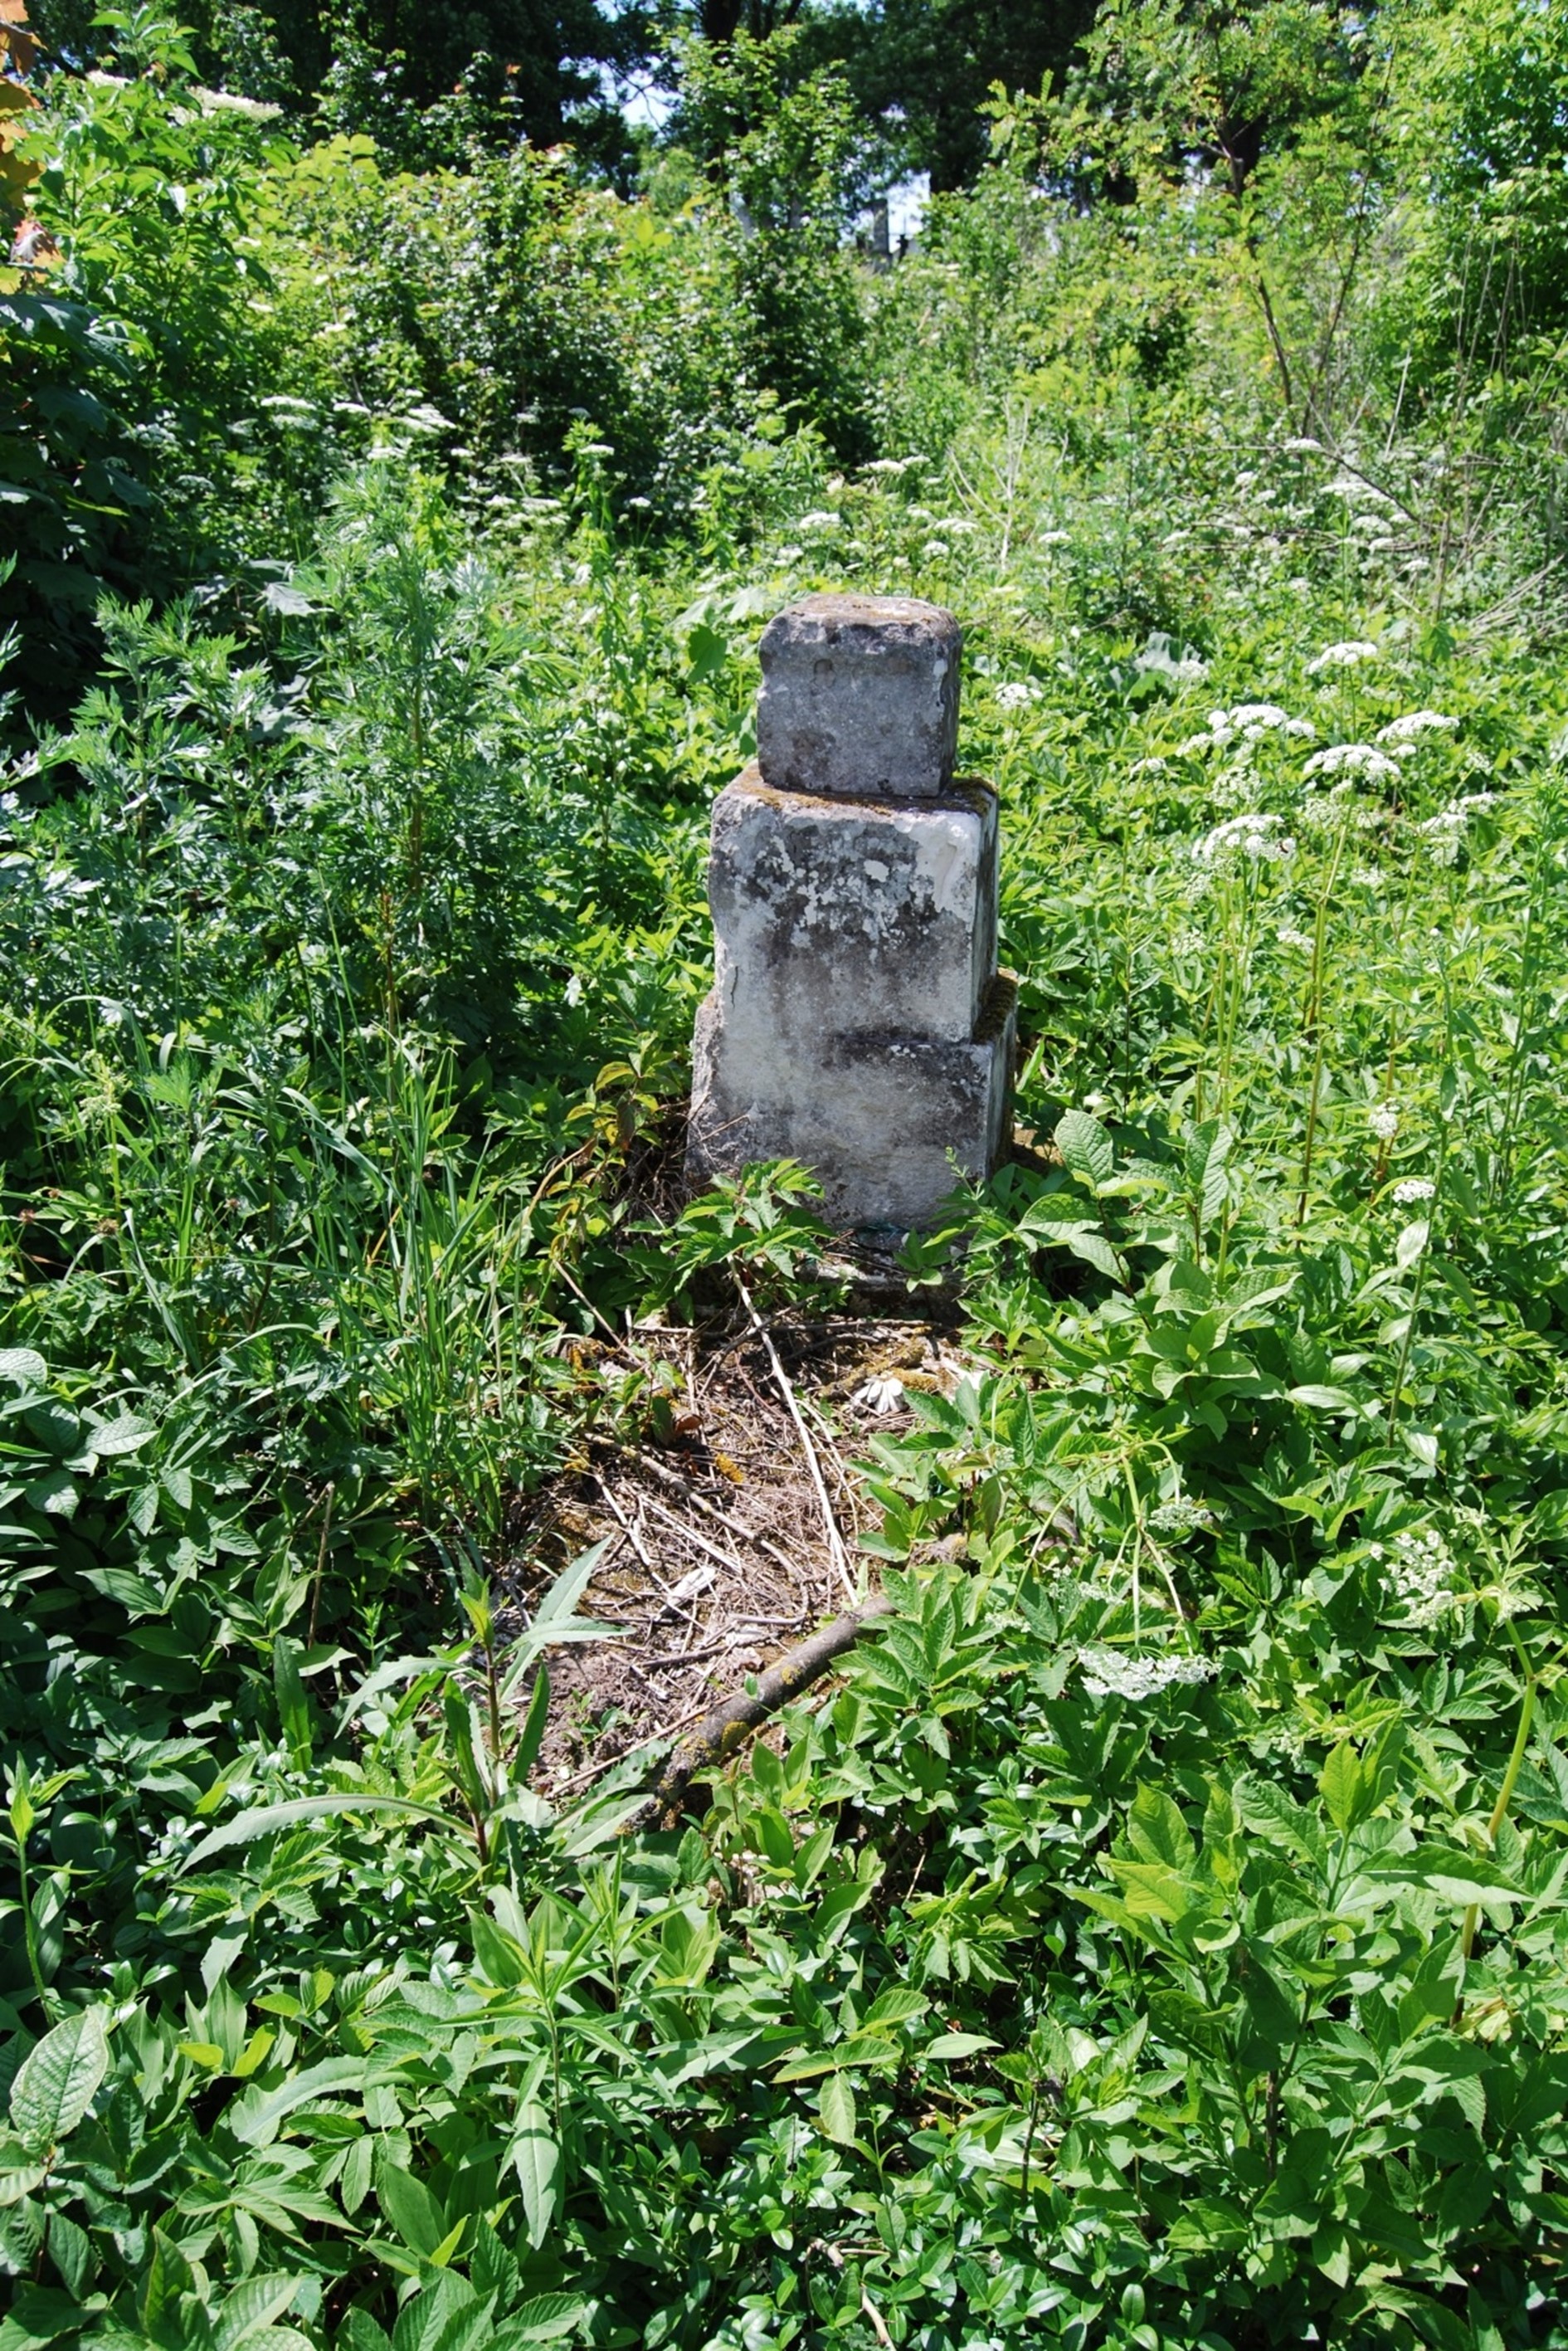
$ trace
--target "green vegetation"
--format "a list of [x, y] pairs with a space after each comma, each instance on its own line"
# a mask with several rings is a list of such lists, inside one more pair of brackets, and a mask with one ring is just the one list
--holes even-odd
[[[990, 162], [890, 270], [859, 263], [842, 230], [877, 164], [859, 69], [815, 52], [819, 16], [688, 51], [679, 110], [627, 193], [570, 155], [507, 143], [456, 100], [437, 152], [427, 106], [260, 119], [196, 92], [212, 62], [147, 5], [99, 24], [113, 80], [39, 68], [6, 112], [6, 180], [60, 249], [0, 279], [0, 472], [10, 656], [0, 818], [0, 1719], [9, 1829], [0, 1901], [0, 2351], [452, 2351], [513, 2345], [1336, 2347], [1501, 2351], [1568, 2344], [1568, 1768], [1563, 1673], [1568, 1530], [1568, 574], [1564, 568], [1565, 18], [1537, 4], [1106, 1], [1063, 88], [991, 99]], [[782, 1311], [822, 1278], [808, 1196], [787, 1168], [660, 1220], [638, 1171], [674, 1145], [708, 945], [701, 874], [708, 799], [748, 753], [759, 621], [797, 592], [841, 583], [933, 595], [970, 631], [963, 762], [1004, 798], [1004, 957], [1022, 977], [1025, 1154], [905, 1256], [912, 1308], [961, 1261], [966, 1379], [859, 1450], [879, 1522], [861, 1558], [897, 1605], [833, 1683], [650, 1830], [630, 1765], [548, 1799], [534, 1784], [557, 1644], [597, 1637], [588, 1557], [550, 1577], [519, 1509], [582, 1437], [639, 1437], [660, 1397], [657, 1333], [617, 1373], [571, 1343], [654, 1307], [690, 1319], [716, 1265], [746, 1271]]]

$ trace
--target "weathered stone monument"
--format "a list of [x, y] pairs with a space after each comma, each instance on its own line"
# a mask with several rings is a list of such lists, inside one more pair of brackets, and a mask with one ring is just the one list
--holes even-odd
[[982, 1177], [995, 1166], [1006, 1129], [1014, 1031], [1015, 982], [996, 969], [997, 798], [987, 784], [954, 778], [962, 632], [951, 613], [916, 600], [814, 594], [774, 619], [763, 637], [757, 761], [720, 794], [713, 811], [709, 884], [716, 942], [715, 986], [698, 1013], [687, 1168], [699, 1182], [766, 1158], [794, 1157], [819, 1176], [828, 1215], [842, 1228], [928, 1225], [961, 1175]]

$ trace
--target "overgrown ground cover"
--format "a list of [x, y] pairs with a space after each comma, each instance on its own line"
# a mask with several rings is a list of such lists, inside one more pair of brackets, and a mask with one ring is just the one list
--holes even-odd
[[[4, 2351], [48, 2344], [452, 2351], [472, 2343], [1190, 2346], [1560, 2344], [1568, 2085], [1568, 1764], [1563, 1761], [1565, 818], [1558, 358], [1542, 312], [1499, 310], [1493, 277], [1376, 149], [1359, 214], [1306, 135], [1246, 219], [1186, 175], [1110, 214], [1040, 193], [1063, 117], [1007, 116], [1000, 166], [888, 277], [734, 243], [727, 215], [576, 190], [560, 160], [398, 178], [365, 146], [201, 153], [192, 110], [151, 78], [57, 92], [65, 276], [19, 291], [40, 414], [112, 437], [112, 382], [151, 392], [136, 450], [173, 601], [57, 604], [16, 674], [45, 642], [92, 671], [64, 720], [12, 713], [4, 840], [4, 1729], [11, 1845], [5, 1947]], [[728, 1311], [711, 1277], [739, 1272], [773, 1313], [819, 1295], [828, 1248], [788, 1171], [660, 1219], [640, 1173], [673, 1143], [708, 947], [700, 884], [707, 801], [747, 752], [759, 621], [807, 585], [910, 586], [958, 609], [970, 632], [964, 757], [1004, 798], [1004, 956], [1023, 979], [1022, 1157], [906, 1257], [911, 1311], [961, 1262], [967, 1379], [861, 1447], [880, 1528], [860, 1561], [898, 1604], [831, 1687], [651, 1830], [629, 1767], [552, 1802], [533, 1785], [556, 1645], [597, 1635], [589, 1559], [552, 1583], [520, 1539], [526, 1499], [582, 1437], [646, 1437], [662, 1390], [657, 1336], [587, 1363], [576, 1336]], [[164, 257], [251, 337], [233, 398], [190, 340], [160, 357], [113, 176], [125, 108], [201, 238]], [[69, 493], [17, 555], [110, 582], [126, 554], [78, 451]], [[50, 335], [127, 347], [86, 410], [48, 406]], [[1449, 83], [1432, 19], [1411, 14], [1428, 109], [1472, 104], [1492, 18]], [[678, 366], [698, 329], [735, 362], [720, 404]], [[522, 418], [494, 300], [502, 285], [538, 384]], [[533, 1596], [521, 1642], [493, 1635], [501, 1590]], [[839, 370], [816, 408], [791, 353]], [[1499, 247], [1529, 276], [1529, 206]]]

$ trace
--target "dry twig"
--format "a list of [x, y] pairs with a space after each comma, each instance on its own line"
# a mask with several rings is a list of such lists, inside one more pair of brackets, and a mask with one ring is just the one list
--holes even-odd
[[780, 1393], [795, 1426], [821, 1510], [829, 1552], [838, 1571], [847, 1596], [853, 1602], [857, 1594], [847, 1552], [832, 1508], [817, 1453], [769, 1330], [737, 1274], [734, 1284], [744, 1309], [765, 1350]]

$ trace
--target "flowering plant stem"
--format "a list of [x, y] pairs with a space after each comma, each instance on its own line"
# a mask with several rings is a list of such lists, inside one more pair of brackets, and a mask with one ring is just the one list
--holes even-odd
[[[1494, 1846], [1508, 1813], [1523, 1762], [1534, 1713], [1538, 1678], [1515, 1635], [1524, 1675], [1524, 1685], [1518, 1724], [1511, 1754], [1486, 1832], [1489, 1846]], [[1480, 1904], [1470, 1903], [1465, 1913], [1461, 1928], [1460, 1946], [1461, 1959], [1468, 1962], [1472, 1954], [1480, 1911]]]
[[1348, 814], [1339, 828], [1315, 914], [1313, 955], [1303, 1028], [1304, 1036], [1312, 1047], [1313, 1058], [1301, 1182], [1296, 1212], [1297, 1231], [1304, 1225], [1314, 1158], [1324, 1056], [1324, 1038], [1322, 1016], [1324, 987], [1324, 952], [1327, 915], [1349, 828]]

